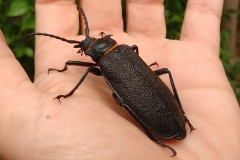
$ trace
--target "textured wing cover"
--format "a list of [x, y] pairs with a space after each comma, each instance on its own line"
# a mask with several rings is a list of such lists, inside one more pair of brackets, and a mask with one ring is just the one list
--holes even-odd
[[105, 79], [109, 85], [120, 101], [122, 101], [124, 107], [126, 107], [145, 128], [159, 138], [164, 139], [170, 139], [175, 137], [184, 130], [185, 132], [185, 119], [183, 114], [177, 102], [172, 93], [169, 89], [163, 82], [146, 64], [129, 46], [125, 45], [120, 45], [120, 46], [102, 58], [99, 63], [100, 64], [100, 68]]

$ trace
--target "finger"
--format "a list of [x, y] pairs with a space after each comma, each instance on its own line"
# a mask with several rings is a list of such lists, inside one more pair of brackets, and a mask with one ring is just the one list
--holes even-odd
[[221, 13], [222, 15], [223, 0], [211, 0], [213, 1], [205, 0], [188, 0], [184, 21], [182, 29], [181, 38], [181, 40], [191, 41], [194, 42], [199, 42], [208, 46], [209, 46], [214, 49], [218, 49], [219, 48], [219, 44], [220, 34], [219, 36], [220, 29]]
[[[36, 0], [36, 6], [35, 4], [36, 12], [36, 32], [43, 32], [51, 34], [69, 39], [78, 40], [76, 36], [78, 35], [79, 25], [79, 13], [76, 5], [74, 0]], [[48, 68], [53, 67], [61, 67], [61, 64], [70, 59], [72, 55], [75, 56], [73, 59], [78, 55], [76, 54], [68, 54], [71, 53], [75, 53], [78, 51], [73, 49], [73, 45], [61, 41], [54, 38], [50, 38], [43, 36], [36, 36], [35, 63], [35, 76], [36, 78], [42, 73], [46, 74]]]
[[[90, 37], [98, 35], [99, 33], [103, 31], [107, 34], [112, 34], [123, 31], [122, 11], [121, 5], [121, 1], [117, 0], [103, 0], [99, 1], [93, 0], [82, 0], [80, 4], [82, 7], [86, 15], [88, 22], [90, 30]], [[85, 24], [83, 23], [82, 23], [82, 29], [86, 29], [85, 28]], [[84, 30], [83, 31], [84, 34]]]
[[4, 38], [2, 31], [0, 31], [0, 49], [1, 47], [0, 56], [0, 73], [1, 76], [0, 81], [0, 87], [1, 93], [0, 98], [1, 96], [1, 101], [5, 100], [4, 97], [8, 95], [9, 97], [9, 94], [7, 94], [9, 90], [13, 90], [16, 91], [16, 89], [20, 89], [23, 83], [23, 82], [27, 81], [30, 82], [30, 81], [27, 75], [24, 70], [14, 56], [12, 52], [7, 45]]
[[149, 37], [154, 37], [165, 38], [166, 34], [166, 29], [164, 15], [164, 11], [163, 0], [147, 0], [149, 1], [143, 0], [128, 0], [127, 3], [127, 32], [132, 35], [136, 36], [141, 35]]
[[36, 6], [35, 4], [36, 12], [36, 32], [45, 32], [61, 36], [76, 36], [78, 32], [79, 24], [78, 26], [79, 22], [78, 20], [79, 18], [78, 13], [75, 2], [74, 0], [54, 0], [56, 1], [48, 0], [36, 0]]

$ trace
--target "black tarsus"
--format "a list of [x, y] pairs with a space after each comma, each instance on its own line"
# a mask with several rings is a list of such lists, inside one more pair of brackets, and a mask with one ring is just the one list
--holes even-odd
[[159, 140], [156, 140], [157, 143], [163, 147], [165, 147], [171, 150], [173, 154], [173, 155], [170, 156], [173, 157], [177, 155], [177, 152], [171, 147], [167, 145], [166, 145]]
[[192, 124], [190, 122], [186, 116], [185, 115], [185, 120], [188, 124], [190, 129], [190, 133], [194, 130], [196, 130], [196, 128], [194, 128]]
[[84, 11], [83, 10], [79, 4], [77, 5], [77, 9], [81, 11], [85, 24], [86, 28], [85, 27], [85, 32], [86, 38], [90, 38], [89, 35], [89, 30], [87, 18]]

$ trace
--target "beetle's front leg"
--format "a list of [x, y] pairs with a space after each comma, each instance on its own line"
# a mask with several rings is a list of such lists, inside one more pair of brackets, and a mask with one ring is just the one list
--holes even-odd
[[70, 97], [81, 84], [84, 80], [88, 74], [89, 72], [97, 76], [101, 76], [102, 74], [99, 68], [91, 67], [89, 67], [82, 77], [77, 84], [68, 94], [64, 95], [59, 95], [53, 99], [58, 99], [61, 104], [60, 100], [61, 98], [65, 98]]
[[49, 68], [48, 70], [48, 74], [50, 71], [56, 70], [54, 71], [63, 72], [65, 71], [69, 68], [66, 66], [70, 65], [77, 66], [90, 67], [97, 66], [97, 64], [88, 62], [74, 61], [70, 60], [66, 62], [64, 68], [61, 70], [53, 68]]

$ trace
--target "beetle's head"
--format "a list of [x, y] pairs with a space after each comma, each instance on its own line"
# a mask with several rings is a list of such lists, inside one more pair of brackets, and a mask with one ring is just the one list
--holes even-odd
[[[117, 42], [110, 37], [113, 35], [106, 35], [100, 38], [91, 38], [86, 36], [86, 38], [76, 45], [75, 44], [74, 48], [79, 48], [81, 49], [77, 52], [80, 53], [81, 53], [82, 56], [83, 52], [86, 56], [90, 56], [94, 62], [95, 61], [97, 64], [101, 58], [105, 55], [107, 54], [113, 49], [118, 46]], [[102, 33], [101, 31], [100, 35]]]
[[94, 38], [86, 37], [86, 38], [76, 45], [75, 44], [74, 48], [80, 48], [78, 52], [79, 54], [80, 52], [82, 56], [83, 52], [86, 56], [87, 55], [86, 52], [91, 46], [94, 42], [95, 40], [96, 42], [96, 38]]

